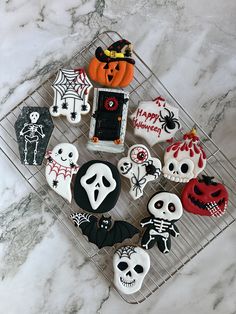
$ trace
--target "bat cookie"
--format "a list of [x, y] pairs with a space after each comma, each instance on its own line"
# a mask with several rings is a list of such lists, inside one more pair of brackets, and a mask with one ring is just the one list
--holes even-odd
[[114, 244], [123, 242], [126, 239], [132, 238], [135, 234], [139, 233], [139, 230], [129, 223], [125, 221], [115, 221], [112, 223], [111, 217], [107, 217], [107, 218], [103, 216], [99, 219], [93, 215], [86, 213], [75, 213], [70, 216], [76, 227], [80, 227], [82, 233], [88, 237], [89, 242], [96, 244], [99, 249], [103, 247], [109, 246], [113, 246]]

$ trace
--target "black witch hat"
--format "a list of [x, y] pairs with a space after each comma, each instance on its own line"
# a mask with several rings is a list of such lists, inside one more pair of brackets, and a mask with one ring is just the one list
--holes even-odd
[[108, 62], [119, 61], [125, 61], [132, 64], [136, 64], [135, 63], [134, 59], [131, 58], [132, 52], [132, 44], [128, 41], [124, 39], [122, 39], [114, 43], [105, 50], [104, 50], [100, 47], [96, 48], [95, 54], [96, 58], [101, 62], [110, 63]]

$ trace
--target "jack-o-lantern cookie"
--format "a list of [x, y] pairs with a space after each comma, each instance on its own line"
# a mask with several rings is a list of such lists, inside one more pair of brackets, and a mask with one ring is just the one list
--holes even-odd
[[130, 42], [124, 39], [122, 39], [114, 43], [106, 49], [104, 50], [100, 47], [97, 48], [95, 52], [95, 57], [91, 61], [89, 65], [88, 70], [89, 75], [92, 80], [97, 82], [104, 86], [113, 87], [124, 87], [128, 86], [133, 79], [134, 73], [134, 67], [135, 61], [131, 58], [132, 52], [132, 46]]
[[222, 216], [225, 212], [227, 207], [228, 201], [228, 193], [224, 185], [213, 181], [214, 177], [210, 177], [208, 176], [202, 175], [202, 179], [198, 178], [192, 179], [186, 184], [183, 190], [181, 197], [183, 206], [185, 210], [194, 214], [205, 216], [212, 216], [217, 217]]

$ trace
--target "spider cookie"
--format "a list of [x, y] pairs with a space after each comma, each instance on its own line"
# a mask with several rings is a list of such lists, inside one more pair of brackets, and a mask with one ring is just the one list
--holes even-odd
[[225, 212], [227, 208], [228, 202], [228, 193], [224, 185], [220, 183], [215, 182], [213, 177], [202, 175], [202, 178], [195, 178], [190, 180], [185, 186], [183, 190], [181, 198], [183, 206], [185, 210], [194, 214], [205, 216], [212, 216], [217, 217], [222, 216]]
[[176, 132], [180, 129], [180, 125], [178, 115], [178, 109], [169, 105], [163, 97], [159, 97], [152, 101], [141, 101], [135, 111], [130, 117], [132, 119], [134, 131], [134, 134], [141, 137], [145, 139], [150, 146], [152, 146], [159, 142], [162, 142], [172, 138]]
[[15, 130], [17, 138], [19, 148], [20, 156], [22, 164], [29, 165], [41, 165], [45, 154], [50, 137], [54, 127], [48, 108], [44, 107], [29, 107], [25, 106], [22, 110], [15, 123]]
[[104, 86], [111, 87], [124, 87], [128, 86], [133, 79], [134, 73], [134, 67], [135, 61], [131, 58], [132, 54], [132, 46], [130, 42], [124, 39], [122, 39], [114, 43], [106, 49], [104, 50], [100, 47], [97, 48], [95, 52], [95, 57], [91, 61], [89, 65], [88, 70], [89, 76], [92, 80], [97, 82]]
[[129, 223], [125, 221], [114, 221], [113, 223], [111, 217], [105, 217], [103, 216], [99, 219], [93, 215], [86, 213], [75, 213], [70, 216], [76, 227], [79, 227], [82, 231], [82, 233], [88, 237], [89, 242], [93, 243], [100, 249], [107, 246], [112, 246], [115, 244], [123, 242], [125, 239], [132, 238], [135, 234], [139, 233], [139, 230]]
[[150, 181], [156, 180], [160, 176], [162, 167], [159, 159], [151, 157], [150, 153], [146, 146], [139, 144], [131, 146], [128, 152], [128, 156], [121, 159], [118, 163], [118, 169], [121, 174], [126, 177], [130, 179], [131, 188], [129, 192], [133, 199], [137, 199], [143, 195], [143, 190], [146, 184]]
[[171, 239], [170, 235], [174, 237], [179, 236], [179, 231], [175, 224], [182, 216], [183, 210], [181, 202], [178, 196], [174, 194], [166, 192], [159, 192], [152, 196], [148, 203], [147, 208], [151, 216], [145, 218], [141, 220], [141, 227], [146, 228], [142, 238], [141, 243], [142, 247], [146, 249], [150, 249], [156, 244], [161, 252], [165, 254], [169, 252], [171, 248]]
[[73, 70], [69, 69], [60, 69], [54, 82], [53, 83], [52, 87], [54, 91], [54, 100], [53, 104], [50, 108], [50, 112], [53, 117], [57, 117], [61, 115], [65, 116], [70, 123], [75, 124], [79, 123], [81, 119], [81, 115], [87, 114], [90, 110], [90, 106], [88, 102], [88, 95], [92, 85], [89, 80], [83, 68]]
[[124, 246], [115, 251], [113, 259], [114, 279], [114, 284], [117, 289], [122, 293], [127, 294], [132, 294], [140, 290], [145, 277], [150, 269], [150, 259], [149, 255], [146, 251], [139, 247], [131, 246]]
[[78, 172], [75, 180], [74, 193], [74, 197], [77, 204], [83, 209], [90, 212], [97, 213], [101, 213], [106, 212], [112, 209], [115, 205], [118, 199], [120, 193], [121, 187], [120, 176], [118, 171], [116, 167], [109, 162], [96, 160], [92, 160], [82, 165]]
[[128, 93], [121, 90], [113, 89], [99, 89], [94, 89], [93, 111], [90, 125], [89, 140], [87, 146], [88, 149], [98, 151], [103, 151], [115, 153], [124, 152], [124, 141], [126, 129], [129, 95]]
[[206, 155], [202, 147], [199, 142], [199, 138], [196, 134], [195, 129], [190, 132], [185, 134], [182, 141], [175, 142], [166, 148], [164, 156], [164, 160], [163, 173], [164, 177], [172, 181], [179, 182], [187, 182], [191, 179], [197, 177], [199, 173], [203, 171], [206, 165]]
[[71, 182], [73, 174], [77, 173], [79, 168], [76, 163], [78, 159], [79, 154], [75, 146], [69, 143], [60, 143], [54, 147], [52, 151], [48, 151], [46, 155], [47, 161], [45, 173], [46, 179], [50, 187], [58, 194], [70, 202], [72, 197], [71, 192]]

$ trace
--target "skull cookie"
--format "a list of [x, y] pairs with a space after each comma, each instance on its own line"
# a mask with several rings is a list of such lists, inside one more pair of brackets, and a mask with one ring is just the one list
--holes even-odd
[[197, 135], [195, 129], [190, 132], [185, 134], [182, 141], [175, 142], [166, 148], [164, 159], [163, 173], [164, 177], [172, 181], [179, 182], [187, 182], [191, 179], [197, 177], [199, 173], [203, 171], [206, 165], [206, 155], [204, 151], [199, 142], [199, 139]]
[[125, 246], [117, 250], [114, 254], [113, 260], [114, 278], [114, 284], [117, 289], [122, 293], [127, 294], [132, 294], [140, 290], [144, 279], [148, 272], [150, 268], [150, 257], [146, 251], [139, 247], [129, 246]]
[[77, 204], [83, 209], [90, 212], [99, 213], [107, 212], [114, 207], [118, 199], [120, 192], [121, 186], [119, 173], [116, 167], [108, 162], [96, 160], [92, 160], [84, 164], [80, 169], [76, 177], [74, 191], [74, 197]]
[[70, 186], [73, 174], [77, 173], [79, 167], [76, 163], [78, 159], [79, 154], [75, 146], [69, 143], [62, 143], [57, 145], [56, 145], [52, 151], [48, 151], [45, 157], [47, 158], [46, 171], [45, 170], [46, 179], [50, 187], [57, 193], [66, 199], [70, 202], [72, 197], [71, 192], [71, 188]]
[[171, 248], [171, 240], [170, 235], [175, 237], [179, 236], [179, 229], [175, 226], [175, 222], [180, 219], [183, 213], [182, 203], [177, 195], [171, 193], [165, 192], [159, 192], [152, 196], [148, 203], [148, 212], [152, 215], [141, 220], [141, 227], [145, 227], [146, 229], [142, 238], [141, 243], [142, 247], [146, 249], [152, 248], [156, 243], [159, 249], [163, 253], [168, 253]]
[[147, 182], [158, 179], [160, 175], [161, 171], [161, 163], [159, 159], [151, 157], [150, 153], [146, 146], [139, 144], [131, 146], [128, 152], [128, 156], [121, 159], [118, 163], [118, 169], [121, 174], [126, 177], [130, 179], [131, 187], [130, 192], [129, 192], [133, 199], [137, 199], [143, 195], [143, 190]]

